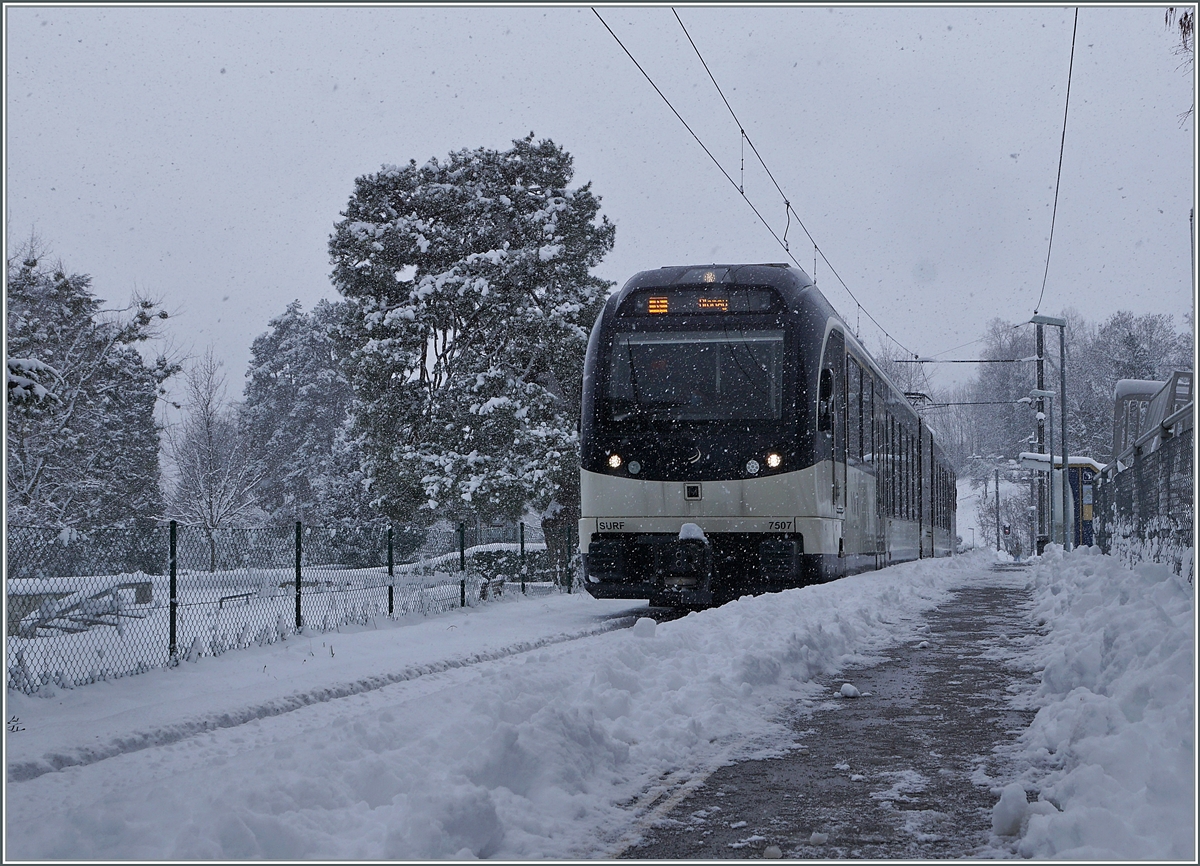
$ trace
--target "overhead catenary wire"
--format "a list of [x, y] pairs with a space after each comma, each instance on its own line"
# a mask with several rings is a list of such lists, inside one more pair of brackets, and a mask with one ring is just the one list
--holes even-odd
[[[739, 193], [760, 221], [797, 267], [802, 267], [791, 252], [787, 244], [771, 226], [744, 191], [744, 186], [737, 183], [720, 163], [700, 138], [649, 75], [595, 8], [591, 7], [593, 13], [622, 49], [672, 112], [697, 142], [709, 158], [730, 183]], [[908, 354], [915, 354], [896, 339], [864, 308], [852, 291], [838, 273], [797, 214], [784, 195], [787, 212], [796, 217], [797, 222], [808, 238], [813, 244], [814, 249], [826, 263], [830, 271], [858, 306], [879, 329], [884, 335]], [[767, 167], [753, 142], [739, 124], [739, 129], [764, 168], [779, 192], [783, 195], [782, 190]], [[736, 123], [737, 119], [726, 99], [726, 104], [734, 118]], [[718, 93], [721, 90], [717, 85]], [[692, 40], [688, 35], [689, 42]], [[716, 85], [715, 77], [713, 84]], [[701, 62], [704, 62], [701, 55]]]
[[[861, 303], [838, 273], [806, 227], [803, 221], [793, 208], [789, 199], [772, 173], [724, 94], [702, 54], [676, 11], [672, 7], [672, 12], [738, 128], [741, 136], [750, 147], [785, 204], [785, 212], [789, 218], [793, 216], [812, 244], [816, 253], [825, 261], [831, 272], [854, 302], [861, 313], [865, 313], [886, 337], [910, 355], [916, 355], [892, 336]], [[799, 263], [791, 254], [787, 244], [785, 231], [784, 249], [799, 268]], [[816, 261], [814, 259], [814, 272], [813, 277], [815, 281]]]
[[[663, 100], [725, 177], [736, 188], [740, 187], [729, 174], [695, 132], [653, 81], [636, 59], [593, 7], [592, 11]], [[742, 192], [743, 197], [759, 219], [779, 244], [783, 247], [783, 243], [778, 235], [747, 196]]]
[[939, 409], [957, 406], [998, 405], [1017, 405], [1022, 404], [1023, 400], [996, 400], [992, 401], [968, 401], [931, 403], [917, 407], [918, 412], [933, 409]]
[[1078, 6], [1075, 12], [1067, 83], [1059, 158], [1051, 223], [1043, 282], [1037, 303], [1034, 308], [1034, 314], [1038, 313], [1043, 299], [1047, 281], [1052, 248], [1064, 153], [1065, 149], [1065, 137], [1069, 107], [1070, 92], [1073, 69], [1073, 58], [1074, 54], [1078, 19]]
[[936, 358], [937, 356], [973, 345], [984, 341], [986, 338], [981, 337], [965, 343], [932, 354], [932, 357]]
[[893, 363], [918, 364], [970, 364], [993, 363], [1024, 363], [1036, 361], [1036, 357], [1028, 358], [1006, 359], [939, 359], [929, 358], [897, 359]]

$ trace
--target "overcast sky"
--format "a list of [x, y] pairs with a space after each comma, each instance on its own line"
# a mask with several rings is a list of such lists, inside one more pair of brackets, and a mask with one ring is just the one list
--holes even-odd
[[[5, 8], [5, 220], [9, 248], [37, 232], [73, 271], [90, 273], [99, 296], [124, 301], [134, 289], [162, 298], [173, 313], [168, 334], [185, 351], [213, 347], [240, 394], [252, 340], [291, 302], [334, 298], [326, 242], [358, 176], [413, 159], [420, 163], [462, 148], [503, 148], [531, 131], [563, 145], [575, 157], [576, 183], [591, 182], [616, 230], [616, 247], [597, 272], [620, 285], [638, 270], [682, 263], [787, 260], [784, 252], [587, 7], [65, 7]], [[849, 289], [902, 345], [924, 356], [979, 338], [990, 318], [1028, 319], [1042, 286], [1062, 128], [1074, 8], [824, 8], [676, 8], [766, 164]], [[1194, 204], [1194, 122], [1179, 117], [1193, 102], [1193, 75], [1182, 70], [1160, 6], [1080, 8], [1055, 238], [1042, 313], [1074, 308], [1097, 321], [1120, 309], [1181, 315], [1192, 306], [1189, 210]], [[740, 134], [669, 7], [598, 7], [604, 19], [781, 236], [786, 223], [783, 201], [747, 147], [743, 180]], [[818, 285], [854, 327], [857, 307], [822, 261], [815, 267]], [[788, 233], [790, 250], [811, 274], [814, 250], [793, 221]], [[873, 350], [880, 338], [864, 314], [860, 332]], [[971, 346], [943, 357], [973, 357]]]

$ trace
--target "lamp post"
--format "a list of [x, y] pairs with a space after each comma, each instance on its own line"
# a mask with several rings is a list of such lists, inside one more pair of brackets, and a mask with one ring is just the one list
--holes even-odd
[[[1049, 447], [1049, 456], [1050, 497], [1053, 496], [1053, 419], [1052, 403], [1055, 395], [1052, 391], [1038, 389], [1030, 390], [1030, 397], [1022, 398], [1017, 402], [1030, 403], [1036, 398], [1040, 405], [1043, 400], [1050, 400], [1050, 412], [1043, 412], [1039, 409], [1038, 416], [1039, 428], [1044, 418], [1049, 420], [1049, 434], [1047, 438]], [[1053, 540], [1054, 534], [1053, 505], [1051, 503], [1047, 511], [1048, 536]], [[1064, 524], [1065, 520], [1066, 509], [1064, 504]]]
[[[1048, 325], [1060, 328], [1060, 391], [1059, 396], [1061, 424], [1061, 450], [1063, 467], [1062, 498], [1063, 519], [1062, 524], [1062, 539], [1064, 551], [1069, 550], [1071, 545], [1067, 525], [1066, 516], [1069, 510], [1068, 498], [1070, 494], [1069, 481], [1066, 424], [1066, 387], [1065, 364], [1065, 330], [1067, 322], [1065, 318], [1036, 314], [1031, 317], [1030, 322], [1039, 326]], [[1054, 463], [1051, 459], [1051, 471]]]

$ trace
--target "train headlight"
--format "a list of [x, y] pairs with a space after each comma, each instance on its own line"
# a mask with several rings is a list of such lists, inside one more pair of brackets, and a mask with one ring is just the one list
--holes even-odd
[[775, 469], [779, 468], [782, 462], [782, 458], [780, 454], [773, 452], [767, 455], [766, 461], [768, 468]]
[[749, 475], [756, 475], [759, 471], [760, 465], [756, 459], [750, 459], [746, 465], [746, 470]]
[[619, 454], [613, 453], [608, 458], [608, 464], [611, 468], [616, 469], [622, 465], [622, 459]]
[[628, 471], [631, 475], [635, 475], [639, 474], [642, 467], [639, 461], [635, 460], [631, 460], [628, 464]]

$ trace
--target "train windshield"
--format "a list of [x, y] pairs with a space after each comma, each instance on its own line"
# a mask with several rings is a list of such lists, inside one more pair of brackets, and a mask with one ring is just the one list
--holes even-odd
[[616, 334], [614, 341], [609, 372], [609, 393], [611, 417], [614, 422], [639, 417], [666, 420], [779, 420], [782, 410], [784, 339], [782, 330], [736, 331], [707, 330]]

